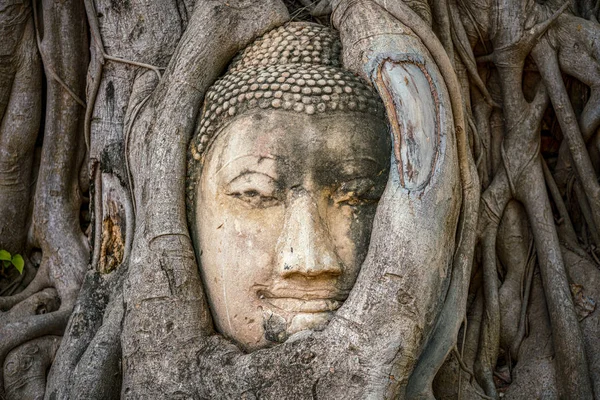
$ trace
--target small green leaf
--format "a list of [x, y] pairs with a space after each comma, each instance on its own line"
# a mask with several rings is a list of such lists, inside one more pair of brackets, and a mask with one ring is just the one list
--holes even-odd
[[17, 254], [13, 256], [11, 261], [14, 267], [22, 274], [24, 266], [24, 260], [22, 256], [18, 254]]
[[0, 260], [5, 261], [11, 261], [11, 255], [8, 251], [4, 250], [0, 250]]

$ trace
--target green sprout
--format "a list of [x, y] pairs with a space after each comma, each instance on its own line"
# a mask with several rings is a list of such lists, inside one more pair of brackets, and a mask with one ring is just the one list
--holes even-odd
[[21, 275], [24, 267], [24, 261], [23, 257], [19, 254], [11, 255], [11, 253], [5, 250], [0, 250], [0, 262], [3, 268], [3, 269], [7, 269], [12, 265]]

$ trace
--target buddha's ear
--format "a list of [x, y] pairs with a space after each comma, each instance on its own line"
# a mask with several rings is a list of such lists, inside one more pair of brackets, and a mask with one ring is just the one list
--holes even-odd
[[[460, 92], [456, 93], [456, 78], [443, 73], [445, 65], [432, 38], [421, 38], [415, 32], [432, 31], [421, 18], [401, 2], [394, 2], [393, 7], [401, 7], [409, 22], [399, 20], [376, 1], [359, 3], [345, 0], [333, 1], [333, 21], [341, 35], [344, 65], [373, 85], [383, 99], [392, 133], [393, 147], [388, 185], [379, 205], [374, 222], [369, 252], [353, 291], [341, 313], [343, 317], [361, 324], [373, 320], [382, 327], [376, 342], [385, 336], [388, 342], [371, 349], [374, 357], [381, 357], [394, 366], [393, 375], [408, 378], [415, 368], [420, 369], [415, 375], [427, 377], [388, 384], [388, 388], [373, 388], [374, 392], [395, 393], [399, 386], [413, 394], [429, 392], [431, 380], [453, 345], [464, 314], [474, 243], [478, 204], [470, 194], [470, 157], [466, 145]], [[463, 197], [463, 212], [460, 227], [458, 223]], [[385, 348], [386, 353], [376, 351]]]

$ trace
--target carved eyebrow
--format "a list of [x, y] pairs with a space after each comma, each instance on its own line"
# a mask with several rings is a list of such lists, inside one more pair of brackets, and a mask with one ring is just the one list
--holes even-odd
[[243, 155], [237, 156], [228, 161], [223, 165], [216, 171], [215, 170], [215, 175], [217, 175], [222, 172], [221, 171], [227, 167], [232, 163], [244, 158], [253, 158], [257, 159], [257, 164], [261, 164], [264, 160], [268, 159], [270, 160], [277, 161], [280, 157], [271, 154], [258, 156], [259, 155], [251, 154], [245, 154]]

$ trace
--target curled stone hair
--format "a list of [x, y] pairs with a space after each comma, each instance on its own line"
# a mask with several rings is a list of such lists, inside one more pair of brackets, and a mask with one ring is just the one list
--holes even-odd
[[192, 201], [197, 172], [203, 155], [221, 129], [237, 116], [256, 109], [284, 110], [312, 115], [346, 110], [368, 114], [384, 118], [384, 107], [377, 94], [357, 76], [342, 68], [340, 60], [341, 44], [335, 31], [327, 27], [307, 22], [292, 22], [268, 32], [238, 54], [232, 61], [225, 75], [215, 82], [207, 92], [200, 120], [189, 146], [187, 191], [188, 199]]

